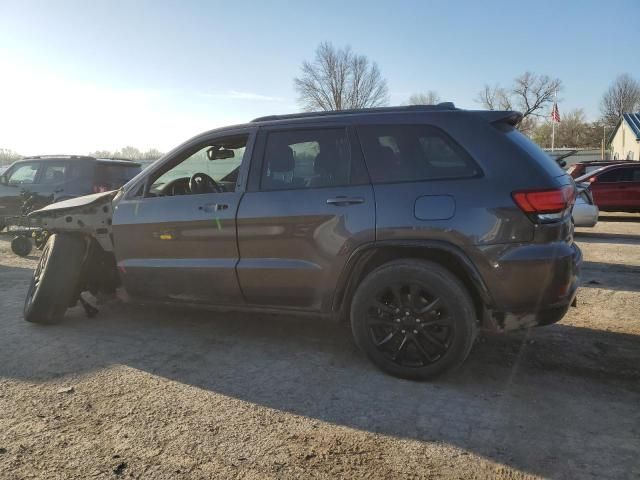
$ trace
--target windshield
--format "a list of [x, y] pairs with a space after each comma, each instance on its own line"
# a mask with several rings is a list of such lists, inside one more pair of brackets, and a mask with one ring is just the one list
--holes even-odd
[[589, 178], [590, 178], [594, 175], [598, 174], [607, 168], [609, 167], [607, 166], [603, 167], [600, 167], [585, 174], [575, 179], [575, 182], [588, 182]]

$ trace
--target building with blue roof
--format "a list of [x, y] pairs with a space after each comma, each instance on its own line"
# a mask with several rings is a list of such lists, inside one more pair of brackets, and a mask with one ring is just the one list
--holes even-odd
[[612, 158], [618, 160], [631, 160], [640, 161], [640, 112], [635, 113], [625, 113], [620, 120], [609, 138], [609, 144]]

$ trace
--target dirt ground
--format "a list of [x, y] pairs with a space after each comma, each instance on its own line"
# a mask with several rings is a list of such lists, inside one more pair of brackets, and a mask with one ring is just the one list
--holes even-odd
[[230, 315], [114, 304], [103, 308], [98, 317], [88, 320], [79, 308], [72, 309], [61, 325], [46, 327], [28, 324], [20, 318], [24, 294], [36, 257], [21, 259], [11, 255], [6, 235], [0, 241], [0, 478], [90, 479], [95, 478], [430, 478], [588, 478], [640, 478], [640, 215], [606, 215], [595, 229], [582, 229], [576, 238], [586, 256], [577, 305], [560, 324], [509, 335], [482, 335], [463, 368], [431, 383], [401, 381], [376, 371], [353, 346], [347, 327], [314, 320], [263, 315]]

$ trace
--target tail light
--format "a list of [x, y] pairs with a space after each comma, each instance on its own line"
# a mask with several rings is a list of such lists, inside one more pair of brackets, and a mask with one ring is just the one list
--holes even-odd
[[93, 192], [96, 193], [102, 193], [108, 191], [109, 191], [109, 187], [107, 185], [95, 184], [93, 187]]
[[561, 219], [567, 210], [571, 209], [576, 199], [576, 192], [573, 185], [566, 185], [560, 188], [552, 189], [536, 190], [518, 191], [511, 193], [515, 202], [523, 212], [534, 217], [541, 222], [550, 222]]

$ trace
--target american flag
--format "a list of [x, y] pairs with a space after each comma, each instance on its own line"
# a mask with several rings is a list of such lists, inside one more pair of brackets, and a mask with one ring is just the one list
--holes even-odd
[[557, 103], [554, 102], [551, 114], [551, 117], [552, 121], [560, 123], [560, 116], [558, 108]]

